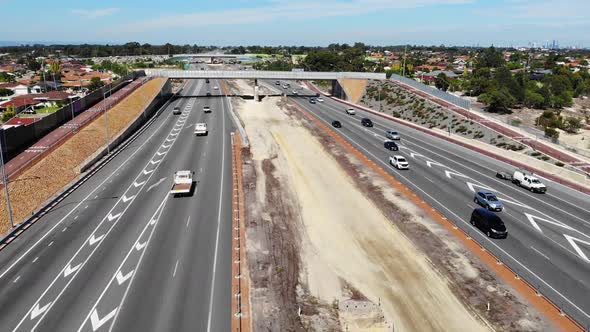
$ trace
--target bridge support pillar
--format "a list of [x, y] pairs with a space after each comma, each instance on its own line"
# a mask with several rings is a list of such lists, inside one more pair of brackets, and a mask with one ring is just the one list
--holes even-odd
[[256, 101], [260, 101], [259, 98], [259, 88], [257, 79], [254, 79], [254, 100]]

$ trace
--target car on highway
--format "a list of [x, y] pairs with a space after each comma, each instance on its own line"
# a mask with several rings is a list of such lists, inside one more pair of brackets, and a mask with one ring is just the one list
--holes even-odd
[[508, 173], [502, 171], [498, 171], [496, 174], [496, 177], [500, 179], [507, 180], [512, 180], [512, 175], [511, 175]]
[[525, 171], [526, 170], [517, 169], [512, 176], [512, 182], [517, 185], [531, 191], [531, 192], [546, 193], [547, 187], [541, 182], [539, 178], [535, 177], [532, 173]]
[[333, 120], [335, 121], [332, 121], [332, 126], [336, 128], [341, 128], [342, 126], [341, 122], [337, 120]]
[[391, 140], [385, 140], [384, 143], [384, 147], [389, 150], [392, 151], [398, 151], [399, 149], [398, 145], [393, 141]]
[[504, 223], [500, 217], [492, 212], [484, 208], [478, 208], [473, 210], [470, 219], [470, 223], [477, 228], [483, 231], [488, 237], [493, 238], [506, 238], [508, 234], [507, 229]]
[[316, 103], [316, 100], [314, 98], [310, 98], [309, 101], [309, 103], [314, 104]]
[[205, 80], [206, 83], [210, 83], [210, 80], [208, 79]]
[[402, 169], [409, 169], [409, 164], [405, 158], [403, 156], [399, 155], [389, 156], [389, 163], [396, 168], [401, 170]]
[[323, 97], [319, 96], [316, 98], [317, 103], [318, 102], [323, 102], [324, 101]]
[[179, 115], [181, 114], [181, 110], [180, 107], [176, 106], [177, 107], [174, 107], [173, 111], [173, 115]]
[[284, 84], [282, 85], [283, 89], [287, 89], [290, 87], [286, 84]]
[[503, 210], [503, 205], [501, 201], [497, 197], [495, 194], [488, 190], [482, 190], [477, 191], [474, 195], [474, 202], [491, 211], [495, 211], [499, 212]]
[[207, 136], [208, 134], [208, 132], [206, 123], [196, 123], [195, 127], [194, 132], [196, 136], [202, 136], [200, 135]]
[[204, 106], [203, 109], [204, 113], [211, 113], [211, 109], [210, 106]]
[[294, 95], [298, 95], [298, 91], [296, 90], [292, 90], [292, 92]]
[[401, 139], [400, 136], [397, 131], [391, 130], [387, 130], [386, 133], [386, 137], [393, 140], [399, 140]]
[[361, 120], [361, 124], [366, 127], [373, 127], [373, 125], [372, 121], [368, 118], [362, 118]]
[[275, 83], [275, 85], [281, 85], [280, 81], [277, 80]]
[[214, 90], [219, 90], [219, 87], [218, 86], [214, 86]]
[[349, 115], [355, 115], [356, 113], [355, 109], [351, 107], [347, 107], [346, 109], [345, 107], [345, 112]]
[[210, 91], [207, 91], [206, 96], [211, 96], [211, 95]]

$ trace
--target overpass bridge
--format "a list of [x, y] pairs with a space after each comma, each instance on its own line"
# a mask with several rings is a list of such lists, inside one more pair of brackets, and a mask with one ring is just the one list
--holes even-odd
[[247, 70], [243, 71], [239, 70], [187, 70], [165, 69], [144, 69], [145, 74], [149, 76], [164, 77], [176, 79], [253, 79], [255, 83], [254, 86], [254, 98], [258, 101], [258, 80], [331, 80], [333, 81], [343, 79], [366, 80], [386, 80], [386, 73], [350, 72], [320, 72], [298, 71], [265, 71]]

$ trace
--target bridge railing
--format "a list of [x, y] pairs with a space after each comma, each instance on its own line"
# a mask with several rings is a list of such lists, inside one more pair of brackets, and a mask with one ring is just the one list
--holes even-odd
[[314, 72], [270, 71], [254, 71], [250, 70], [244, 71], [201, 70], [185, 70], [163, 69], [145, 69], [146, 76], [159, 76], [173, 78], [190, 78], [199, 79], [203, 78], [220, 79], [274, 79], [278, 80], [282, 79], [299, 80], [325, 80], [348, 79], [363, 79], [384, 80], [386, 77], [384, 73], [347, 72]]

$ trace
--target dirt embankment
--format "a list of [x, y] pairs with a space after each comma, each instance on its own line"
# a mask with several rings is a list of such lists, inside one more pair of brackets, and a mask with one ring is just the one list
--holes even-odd
[[[19, 223], [45, 202], [80, 175], [79, 168], [84, 161], [98, 150], [104, 147], [106, 140], [105, 116], [101, 115], [70, 138], [60, 146], [45, 156], [34, 165], [8, 184], [14, 221]], [[118, 136], [132, 121], [136, 119], [161, 89], [166, 79], [152, 79], [108, 111], [108, 124], [110, 140]], [[0, 201], [0, 234], [5, 234], [10, 228], [6, 210], [5, 200]]]
[[[262, 103], [242, 100], [235, 106], [246, 128], [251, 146], [245, 153], [244, 170], [248, 227], [247, 232], [247, 246], [252, 284], [251, 291], [253, 329], [263, 331], [293, 331], [300, 330], [333, 331], [484, 331], [491, 325], [501, 330], [542, 330], [548, 327], [481, 266], [477, 263], [430, 221], [382, 181], [372, 182], [371, 175], [359, 161], [347, 155], [325, 137], [313, 135], [314, 127], [278, 99], [265, 98]], [[241, 82], [233, 87], [244, 87]], [[486, 311], [489, 300], [491, 311]]]

